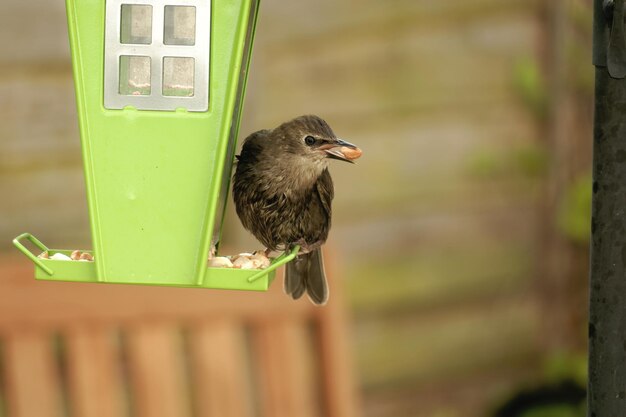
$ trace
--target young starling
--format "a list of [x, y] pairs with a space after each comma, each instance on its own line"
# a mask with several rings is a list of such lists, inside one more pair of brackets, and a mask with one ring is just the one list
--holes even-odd
[[234, 175], [233, 196], [237, 213], [244, 227], [252, 233], [269, 251], [290, 249], [299, 244], [301, 248], [295, 260], [286, 265], [284, 291], [294, 299], [298, 299], [306, 291], [313, 303], [320, 305], [328, 300], [328, 291], [320, 247], [326, 241], [331, 224], [331, 204], [334, 192], [332, 180], [328, 170], [328, 158], [350, 162], [362, 153], [355, 145], [338, 139], [326, 122], [317, 116], [308, 115], [299, 117], [283, 124], [272, 130], [263, 130], [253, 133], [245, 139]]

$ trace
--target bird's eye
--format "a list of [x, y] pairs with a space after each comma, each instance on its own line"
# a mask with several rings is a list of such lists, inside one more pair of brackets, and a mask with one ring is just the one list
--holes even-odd
[[305, 140], [305, 142], [308, 146], [312, 146], [316, 141], [314, 137], [312, 136], [306, 136], [304, 140]]

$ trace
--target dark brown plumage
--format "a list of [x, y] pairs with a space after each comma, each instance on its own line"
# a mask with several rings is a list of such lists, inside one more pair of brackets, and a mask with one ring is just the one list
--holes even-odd
[[354, 145], [338, 139], [326, 122], [317, 116], [301, 116], [272, 130], [263, 130], [253, 133], [245, 139], [234, 176], [233, 195], [237, 213], [244, 227], [248, 230], [269, 250], [286, 250], [298, 244], [302, 247], [297, 259], [287, 264], [284, 289], [292, 298], [297, 299], [306, 291], [314, 304], [323, 304], [329, 299], [320, 247], [327, 239], [331, 224], [331, 205], [334, 193], [332, 180], [328, 171], [328, 158], [338, 159], [351, 162], [339, 149], [344, 148], [357, 149]]

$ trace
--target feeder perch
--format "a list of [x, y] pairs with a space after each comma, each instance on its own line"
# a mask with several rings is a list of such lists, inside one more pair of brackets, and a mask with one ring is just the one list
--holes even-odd
[[35, 263], [35, 278], [49, 280], [160, 285], [250, 290], [266, 290], [274, 277], [274, 269], [296, 257], [298, 248], [277, 258], [265, 270], [244, 270], [207, 267], [207, 254], [218, 243], [227, 196], [258, 9], [258, 0], [66, 0], [68, 25], [93, 248], [94, 262], [63, 261], [38, 258], [21, 243], [27, 239], [42, 251], [67, 253], [71, 251], [49, 249], [32, 235], [25, 233], [14, 240], [15, 245]]

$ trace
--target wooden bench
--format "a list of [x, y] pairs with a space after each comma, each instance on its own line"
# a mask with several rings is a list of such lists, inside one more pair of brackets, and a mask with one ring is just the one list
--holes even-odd
[[357, 413], [351, 371], [344, 310], [342, 306], [339, 285], [330, 283], [333, 291], [331, 301], [325, 308], [316, 308], [307, 301], [293, 302], [282, 293], [281, 275], [267, 294], [175, 288], [43, 282], [34, 281], [31, 263], [21, 257], [3, 256], [0, 260], [0, 398], [7, 417], [119, 417], [126, 416], [149, 417], [354, 417]]

